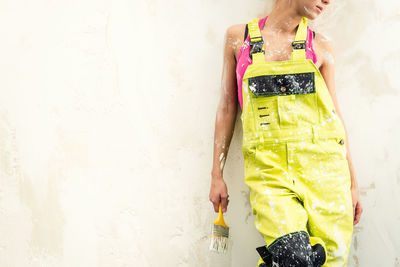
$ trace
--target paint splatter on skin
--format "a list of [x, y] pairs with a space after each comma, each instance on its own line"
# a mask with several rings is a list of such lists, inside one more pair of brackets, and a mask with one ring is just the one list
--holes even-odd
[[[288, 33], [283, 30], [281, 25], [267, 25], [263, 27], [268, 27], [268, 32], [267, 37], [264, 38], [264, 48], [271, 47], [270, 49], [265, 49], [266, 61], [276, 61], [289, 60], [292, 52], [291, 44], [294, 40], [294, 36], [287, 37]], [[287, 40], [287, 43], [281, 43], [279, 44], [277, 43], [274, 48], [268, 40]], [[292, 22], [288, 21], [283, 24], [288, 28]], [[266, 28], [263, 29], [266, 30]], [[286, 49], [289, 48], [291, 49]]]
[[325, 58], [329, 64], [334, 64], [334, 58], [332, 54], [325, 50], [324, 49], [324, 54]]
[[221, 171], [223, 170], [226, 158], [225, 159], [223, 151], [220, 155], [219, 159], [220, 163], [220, 167]]
[[328, 37], [323, 35], [322, 34], [320, 40], [324, 42], [327, 42], [332, 40]]
[[231, 43], [231, 47], [234, 51], [235, 50], [240, 46], [241, 46], [241, 41], [238, 37], [236, 40], [237, 41], [235, 41]]
[[230, 57], [228, 57], [227, 49], [234, 48], [235, 50], [240, 41], [238, 38], [235, 42], [232, 36], [228, 35], [229, 31], [227, 31], [224, 37], [224, 55], [222, 75], [221, 79], [220, 98], [217, 110], [216, 119], [216, 128], [221, 129], [221, 130], [216, 131], [215, 142], [215, 153], [220, 153], [219, 165], [215, 164], [215, 167], [219, 166], [222, 172], [225, 162], [225, 156], [227, 153], [228, 143], [230, 139], [233, 134], [233, 129], [229, 130], [227, 126], [223, 127], [219, 125], [226, 125], [231, 123], [231, 116], [230, 111], [232, 108], [232, 100], [236, 95], [236, 91], [230, 86], [231, 84], [230, 80], [232, 76], [232, 71], [234, 71]]
[[304, 5], [304, 10], [307, 12], [305, 13], [312, 14], [309, 9], [307, 9]]

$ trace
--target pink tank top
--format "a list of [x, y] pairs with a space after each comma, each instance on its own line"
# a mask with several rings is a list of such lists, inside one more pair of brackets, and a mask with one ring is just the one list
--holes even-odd
[[[238, 92], [238, 98], [240, 105], [241, 109], [243, 108], [242, 91], [242, 79], [248, 65], [252, 63], [252, 61], [249, 55], [250, 50], [249, 41], [249, 33], [246, 39], [243, 44], [239, 52], [238, 57], [236, 68], [236, 72]], [[317, 59], [316, 54], [313, 48], [313, 33], [311, 29], [307, 26], [308, 30], [307, 37], [306, 58], [311, 59], [316, 65]], [[259, 24], [260, 30], [262, 29], [266, 20], [268, 16], [267, 16], [259, 20]]]

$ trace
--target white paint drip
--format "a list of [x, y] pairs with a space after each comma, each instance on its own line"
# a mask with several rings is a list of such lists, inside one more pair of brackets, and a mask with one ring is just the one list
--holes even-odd
[[221, 171], [223, 170], [225, 163], [225, 161], [226, 157], [225, 159], [223, 151], [220, 155], [219, 159], [220, 163], [220, 167]]
[[304, 5], [304, 9], [308, 14], [312, 14], [311, 13]]
[[330, 64], [334, 64], [334, 58], [332, 54], [325, 50], [324, 53], [325, 57], [329, 63]]

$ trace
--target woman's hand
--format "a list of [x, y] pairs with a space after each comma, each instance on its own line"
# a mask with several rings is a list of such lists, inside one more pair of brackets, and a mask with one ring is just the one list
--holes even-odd
[[223, 212], [227, 212], [227, 206], [229, 202], [227, 190], [227, 187], [222, 177], [222, 175], [220, 175], [220, 176], [212, 178], [210, 191], [209, 198], [209, 199], [213, 204], [215, 212], [219, 213], [219, 204], [221, 201], [221, 208]]
[[357, 224], [359, 222], [361, 214], [363, 210], [363, 209], [361, 205], [358, 188], [357, 186], [352, 186], [351, 189], [353, 205], [353, 225]]

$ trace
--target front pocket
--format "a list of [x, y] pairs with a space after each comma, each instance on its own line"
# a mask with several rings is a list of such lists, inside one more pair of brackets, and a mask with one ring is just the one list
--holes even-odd
[[287, 144], [284, 142], [279, 142], [275, 143], [275, 142], [270, 143], [266, 142], [267, 143], [261, 143], [257, 145], [255, 159], [256, 159], [256, 163], [262, 170], [267, 171], [269, 170], [274, 171], [279, 170], [283, 171], [287, 169]]
[[282, 184], [292, 185], [292, 178], [288, 174], [288, 169], [287, 146], [286, 142], [267, 142], [263, 143], [259, 143], [256, 149], [255, 163], [257, 167], [257, 180], [262, 181], [263, 185], [275, 188], [274, 192], [281, 194], [287, 193], [285, 186]]
[[263, 75], [248, 78], [248, 89], [254, 104], [253, 109], [256, 118], [257, 128], [260, 130], [286, 129], [301, 127], [318, 124], [317, 95], [315, 85], [315, 72], [307, 72], [305, 73], [300, 73], [273, 75]]
[[268, 96], [279, 95], [302, 94], [308, 94], [315, 93], [315, 72], [307, 72], [305, 73], [279, 74], [280, 75], [265, 75], [248, 78], [249, 90], [256, 96]]

